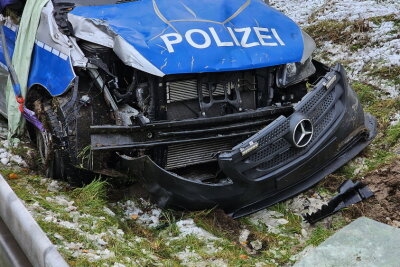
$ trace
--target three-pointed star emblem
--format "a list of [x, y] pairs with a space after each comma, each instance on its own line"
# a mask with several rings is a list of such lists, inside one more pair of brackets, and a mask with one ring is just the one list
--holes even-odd
[[313, 136], [313, 127], [311, 121], [307, 119], [302, 119], [297, 125], [294, 130], [293, 137], [293, 141], [296, 146], [300, 148], [303, 147], [307, 146], [311, 141]]

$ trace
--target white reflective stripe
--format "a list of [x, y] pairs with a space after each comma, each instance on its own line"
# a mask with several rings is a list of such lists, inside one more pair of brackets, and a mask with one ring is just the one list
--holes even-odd
[[60, 51], [57, 50], [53, 48], [52, 53], [57, 56], [60, 56]]
[[6, 27], [11, 30], [11, 31], [16, 32], [18, 31], [19, 27], [18, 25], [13, 23], [9, 17], [7, 18], [6, 19], [4, 25]]
[[50, 45], [45, 44], [44, 47], [44, 49], [50, 52], [52, 51], [52, 47], [48, 46]]
[[64, 59], [62, 60], [67, 60], [68, 59], [68, 55], [64, 54], [65, 53], [60, 53], [60, 58]]
[[58, 57], [66, 61], [67, 59], [68, 61], [69, 56], [54, 48], [36, 39], [35, 42], [38, 47], [44, 49], [49, 52]]
[[39, 47], [42, 48], [44, 47], [44, 43], [39, 41], [38, 39], [36, 42]]

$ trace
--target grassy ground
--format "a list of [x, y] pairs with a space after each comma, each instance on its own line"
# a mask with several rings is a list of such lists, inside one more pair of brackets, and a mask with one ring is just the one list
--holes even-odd
[[[161, 211], [140, 199], [123, 199], [116, 202], [110, 202], [108, 191], [110, 186], [107, 182], [98, 180], [81, 189], [72, 189], [66, 184], [45, 179], [29, 169], [13, 167], [0, 167], [0, 173], [9, 180], [10, 184], [69, 263], [73, 266], [159, 266], [275, 266], [290, 265], [312, 246], [316, 246], [355, 218], [339, 213], [330, 217], [314, 226], [307, 225], [299, 215], [306, 210], [308, 206], [318, 206], [334, 194], [337, 186], [346, 179], [361, 179], [368, 173], [388, 165], [396, 159], [400, 150], [400, 123], [394, 121], [400, 110], [400, 99], [391, 96], [373, 81], [384, 80], [385, 85], [390, 84], [399, 89], [400, 66], [380, 64], [372, 61], [362, 66], [362, 75], [352, 81], [352, 87], [356, 90], [365, 109], [377, 117], [379, 125], [379, 133], [373, 144], [353, 160], [312, 189], [293, 200], [282, 203], [251, 216], [234, 221], [218, 210], [187, 213], [165, 210]], [[399, 18], [393, 15], [375, 17], [352, 21], [340, 21], [334, 20], [318, 21], [318, 10], [309, 17], [310, 24], [305, 28], [316, 40], [320, 47], [317, 57], [333, 64], [335, 57], [326, 42], [338, 45], [348, 53], [366, 50], [379, 45], [368, 33], [372, 31], [372, 25], [380, 25], [386, 22], [391, 22], [395, 25], [393, 29], [399, 32]], [[13, 148], [14, 154], [27, 154], [26, 148]], [[354, 63], [350, 60], [342, 62], [350, 71]]]

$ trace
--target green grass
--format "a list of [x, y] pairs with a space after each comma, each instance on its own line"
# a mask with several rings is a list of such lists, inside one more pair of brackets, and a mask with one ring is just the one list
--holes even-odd
[[323, 41], [330, 41], [337, 44], [340, 44], [349, 46], [351, 51], [355, 51], [364, 47], [370, 42], [368, 35], [357, 35], [354, 33], [363, 33], [368, 32], [370, 28], [367, 20], [347, 21], [323, 20], [306, 27], [303, 29], [318, 43], [316, 44], [321, 45]]
[[103, 208], [108, 200], [106, 200], [107, 194], [107, 188], [108, 184], [106, 181], [98, 180], [94, 180], [89, 184], [82, 188], [77, 188], [71, 193], [75, 200], [76, 205], [81, 208], [90, 210], [95, 209]]
[[400, 27], [400, 19], [395, 14], [391, 14], [389, 15], [373, 17], [369, 18], [368, 20], [372, 22], [377, 25], [381, 25], [383, 22], [387, 22], [391, 21], [394, 22], [395, 27]]
[[306, 243], [308, 245], [317, 246], [331, 236], [334, 232], [333, 230], [324, 228], [325, 227], [319, 226], [317, 228], [313, 230], [311, 235], [309, 239]]
[[[383, 79], [388, 80], [392, 82], [394, 86], [398, 86], [400, 89], [400, 66], [380, 66], [378, 67], [373, 64], [369, 64], [364, 67], [364, 71], [366, 71], [372, 76], [374, 76], [380, 79]], [[400, 34], [399, 37], [400, 39]]]

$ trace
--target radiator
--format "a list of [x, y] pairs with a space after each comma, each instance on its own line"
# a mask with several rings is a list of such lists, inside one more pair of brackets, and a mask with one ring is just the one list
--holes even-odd
[[233, 146], [231, 140], [212, 140], [210, 141], [206, 141], [198, 142], [187, 144], [182, 144], [172, 145], [168, 147], [167, 163], [165, 168], [168, 170], [195, 165], [203, 163], [211, 162], [216, 160], [215, 154], [219, 152], [230, 150]]

